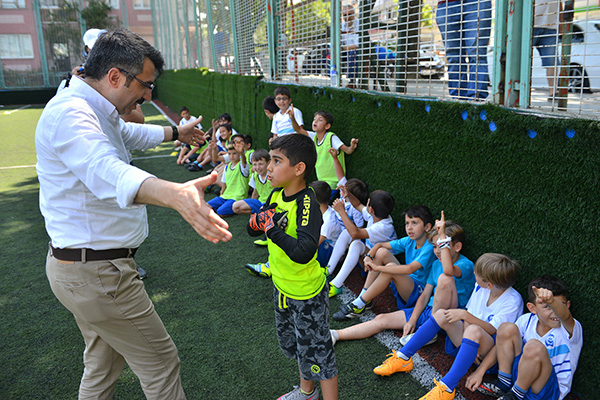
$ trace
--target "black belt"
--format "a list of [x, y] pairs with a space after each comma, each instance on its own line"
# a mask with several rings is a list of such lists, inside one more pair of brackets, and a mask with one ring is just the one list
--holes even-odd
[[84, 248], [82, 249], [67, 249], [55, 248], [50, 244], [50, 248], [53, 256], [57, 259], [65, 261], [71, 261], [82, 262], [91, 261], [108, 260], [122, 258], [133, 258], [138, 248], [122, 248], [118, 249], [96, 250]]

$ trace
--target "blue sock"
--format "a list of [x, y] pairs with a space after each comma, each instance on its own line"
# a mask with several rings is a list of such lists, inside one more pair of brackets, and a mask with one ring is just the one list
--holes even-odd
[[399, 353], [403, 354], [408, 359], [413, 356], [416, 352], [432, 339], [436, 336], [440, 329], [441, 329], [435, 320], [433, 316], [429, 316], [431, 317], [417, 330], [415, 334], [404, 347], [403, 346]]
[[508, 392], [511, 388], [512, 382], [512, 374], [508, 374], [501, 371], [498, 371], [498, 387], [504, 391], [504, 392]]
[[524, 398], [526, 394], [528, 392], [522, 389], [515, 383], [516, 384], [512, 387], [511, 392], [516, 395], [519, 399], [524, 399]]
[[466, 373], [476, 359], [479, 347], [479, 344], [469, 339], [463, 338], [459, 351], [453, 364], [448, 373], [442, 378], [442, 381], [449, 389], [453, 390], [458, 384], [460, 380]]

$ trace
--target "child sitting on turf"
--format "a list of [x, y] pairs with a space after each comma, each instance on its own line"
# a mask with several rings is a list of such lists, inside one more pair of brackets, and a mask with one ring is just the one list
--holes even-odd
[[309, 136], [315, 143], [317, 150], [317, 163], [315, 169], [318, 180], [324, 181], [328, 183], [332, 189], [332, 196], [336, 196], [340, 192], [336, 189], [339, 184], [340, 179], [336, 170], [333, 157], [331, 157], [330, 150], [333, 149], [337, 150], [337, 159], [342, 168], [342, 176], [346, 174], [345, 157], [344, 153], [350, 155], [355, 151], [359, 140], [355, 138], [351, 139], [351, 143], [348, 147], [340, 140], [338, 136], [329, 131], [333, 123], [334, 119], [333, 115], [325, 111], [317, 111], [314, 116], [312, 127], [313, 131], [306, 131], [303, 127], [299, 126], [295, 120], [293, 106], [291, 105], [288, 110], [289, 116], [295, 131]]
[[389, 193], [382, 190], [376, 190], [370, 194], [366, 207], [350, 194], [346, 195], [354, 208], [362, 212], [364, 218], [367, 222], [367, 228], [359, 228], [353, 223], [345, 212], [344, 203], [341, 199], [334, 200], [333, 207], [343, 220], [346, 230], [341, 233], [335, 246], [327, 267], [327, 271], [333, 271], [347, 247], [347, 255], [337, 276], [331, 281], [329, 296], [334, 297], [342, 292], [342, 285], [353, 269], [363, 257], [364, 253], [378, 243], [392, 240], [396, 238], [396, 234], [390, 214], [394, 206], [394, 199]]
[[306, 186], [306, 180], [313, 171], [317, 156], [314, 143], [305, 135], [287, 135], [272, 140], [268, 172], [274, 189], [261, 211], [251, 216], [248, 225], [249, 235], [256, 236], [266, 234], [268, 241], [269, 259], [273, 278], [276, 325], [280, 347], [286, 356], [297, 360], [300, 373], [300, 386], [278, 399], [312, 400], [320, 398], [314, 380], [320, 380], [324, 400], [338, 400], [338, 381], [334, 350], [329, 331], [329, 315], [327, 282], [316, 259], [322, 218], [313, 190]]
[[[526, 308], [531, 312], [520, 317], [515, 324], [507, 322], [501, 325], [498, 329], [495, 354], [490, 354], [492, 360], [485, 359], [477, 369], [467, 380], [467, 387], [506, 400], [529, 399], [562, 399], [570, 392], [574, 374], [576, 370], [583, 342], [581, 324], [571, 316], [567, 287], [561, 280], [552, 276], [541, 276], [532, 280], [528, 288], [529, 301]], [[497, 360], [499, 369], [497, 382], [480, 384], [487, 366]]]
[[227, 148], [229, 144], [240, 146], [242, 150], [246, 153], [245, 146], [245, 141], [243, 135], [237, 133], [233, 135], [233, 131], [230, 124], [224, 124], [219, 127], [220, 134], [219, 136], [220, 140], [216, 142], [213, 140], [209, 146], [209, 149], [211, 157], [211, 163], [215, 166], [214, 170], [219, 174], [215, 184], [223, 189], [222, 176], [227, 164], [231, 161], [228, 154]]
[[401, 350], [395, 351], [380, 365], [373, 370], [376, 375], [386, 376], [399, 372], [410, 372], [413, 368], [412, 356], [442, 329], [447, 333], [445, 348], [447, 353], [456, 357], [448, 373], [442, 377], [440, 381], [435, 381], [435, 387], [421, 399], [431, 399], [450, 400], [455, 397], [455, 387], [478, 357], [484, 357], [494, 346], [496, 330], [503, 322], [515, 322], [523, 310], [523, 301], [520, 295], [512, 286], [515, 282], [519, 267], [517, 263], [503, 254], [487, 253], [478, 258], [475, 264], [475, 276], [477, 284], [465, 309], [440, 309], [429, 318]]
[[463, 249], [465, 238], [464, 231], [458, 224], [445, 220], [442, 212], [441, 220], [436, 223], [437, 230], [430, 230], [428, 238], [433, 245], [435, 254], [438, 258], [434, 262], [425, 287], [413, 308], [409, 308], [389, 313], [379, 314], [372, 320], [337, 331], [332, 331], [333, 340], [350, 340], [366, 338], [374, 335], [386, 329], [403, 329], [402, 345], [412, 337], [414, 331], [422, 325], [439, 309], [465, 308], [475, 284], [474, 269], [474, 263], [459, 252]]
[[[184, 143], [178, 140], [174, 140], [174, 147], [180, 150], [178, 154], [177, 164], [182, 165], [184, 164], [183, 160], [187, 153], [187, 159], [195, 160], [197, 156], [197, 152], [190, 152], [190, 149], [193, 149], [191, 145]], [[191, 121], [197, 119], [191, 115], [189, 110], [186, 106], [182, 106], [179, 112], [181, 118], [178, 125], [181, 126]], [[199, 129], [202, 129], [202, 125], [200, 123], [202, 116], [198, 117], [198, 124], [195, 126]], [[204, 143], [200, 143], [200, 145], [204, 145]], [[195, 146], [199, 148], [201, 146]]]
[[[368, 275], [361, 293], [352, 302], [342, 306], [339, 312], [334, 315], [334, 319], [343, 319], [352, 318], [364, 312], [376, 296], [384, 292], [386, 288], [392, 284], [392, 291], [397, 300], [398, 308], [400, 310], [414, 306], [420, 294], [425, 287], [435, 256], [432, 245], [427, 239], [427, 232], [432, 229], [433, 217], [428, 207], [424, 206], [412, 206], [404, 211], [406, 236], [397, 240], [382, 242], [374, 245], [365, 256], [363, 262]], [[401, 264], [393, 254], [405, 253], [405, 264]]]
[[223, 183], [221, 196], [214, 198], [207, 202], [216, 212], [219, 216], [228, 216], [234, 214], [232, 207], [236, 200], [240, 200], [247, 196], [248, 191], [249, 169], [244, 150], [243, 141], [237, 143], [228, 145], [227, 149], [228, 153], [228, 157], [231, 161], [225, 165], [222, 176], [221, 181]]
[[321, 181], [314, 181], [309, 186], [314, 190], [316, 198], [320, 206], [320, 209], [323, 216], [323, 224], [321, 227], [318, 252], [317, 259], [322, 268], [326, 268], [329, 259], [333, 250], [333, 248], [341, 232], [341, 227], [336, 223], [335, 212], [333, 208], [329, 206], [329, 202], [331, 195], [331, 188], [327, 182]]
[[[275, 98], [275, 102], [279, 109], [279, 111], [273, 116], [271, 132], [274, 139], [280, 136], [291, 134], [295, 132], [289, 116], [287, 112], [291, 102], [291, 94], [288, 88], [284, 86], [281, 86], [276, 88], [274, 92]], [[302, 112], [296, 108], [294, 110], [294, 117], [300, 127], [304, 125], [303, 121]]]
[[252, 193], [251, 198], [236, 201], [232, 206], [234, 214], [250, 214], [257, 213], [263, 205], [271, 192], [273, 188], [268, 178], [267, 170], [267, 166], [270, 160], [270, 155], [265, 149], [259, 149], [251, 153], [252, 167], [253, 171], [251, 174], [249, 182], [249, 187], [252, 188]]
[[[341, 198], [344, 202], [344, 209], [349, 218], [356, 226], [360, 228], [364, 227], [365, 223], [362, 212], [353, 207], [349, 199], [352, 196], [357, 199], [359, 204], [366, 204], [369, 197], [369, 192], [366, 183], [356, 178], [352, 178], [347, 180], [344, 178], [340, 180], [340, 186]], [[335, 216], [336, 218], [336, 223], [341, 227], [342, 231], [346, 229], [343, 221], [340, 215], [336, 212]], [[334, 265], [331, 270], [327, 271], [330, 276], [337, 265]]]

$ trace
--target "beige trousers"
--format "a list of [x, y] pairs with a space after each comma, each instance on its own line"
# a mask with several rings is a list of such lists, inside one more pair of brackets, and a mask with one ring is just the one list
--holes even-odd
[[85, 368], [79, 390], [79, 399], [112, 399], [115, 385], [126, 362], [137, 376], [147, 399], [176, 400], [186, 399], [179, 375], [180, 363], [176, 347], [155, 310], [138, 275], [135, 261], [131, 258], [81, 263], [58, 260], [48, 253], [46, 271], [52, 290], [60, 302], [74, 315], [86, 345], [83, 358]]

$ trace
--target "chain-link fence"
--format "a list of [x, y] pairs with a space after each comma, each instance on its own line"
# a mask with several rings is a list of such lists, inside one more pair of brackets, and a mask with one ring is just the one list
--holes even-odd
[[55, 86], [72, 67], [83, 62], [81, 34], [89, 27], [108, 28], [123, 26], [141, 35], [161, 50], [170, 69], [205, 67], [220, 73], [259, 75], [270, 81], [305, 85], [332, 86], [446, 100], [486, 102], [536, 110], [597, 117], [600, 113], [600, 8], [598, 0], [538, 0], [510, 3], [505, 0], [143, 0], [75, 0], [0, 0], [2, 7], [0, 18], [0, 87], [9, 88]]

